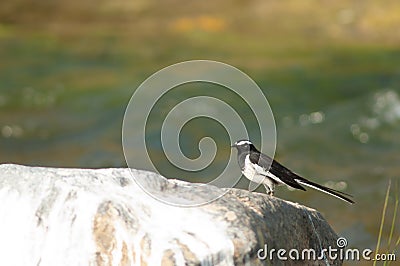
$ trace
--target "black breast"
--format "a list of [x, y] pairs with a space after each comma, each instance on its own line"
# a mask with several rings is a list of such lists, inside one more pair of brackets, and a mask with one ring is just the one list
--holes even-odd
[[243, 171], [245, 167], [245, 160], [248, 153], [242, 153], [238, 154], [238, 163], [241, 170]]

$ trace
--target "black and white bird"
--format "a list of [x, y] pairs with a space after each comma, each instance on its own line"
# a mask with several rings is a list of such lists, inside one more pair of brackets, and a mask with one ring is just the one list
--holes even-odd
[[240, 140], [231, 146], [236, 148], [238, 152], [238, 163], [244, 176], [248, 179], [259, 184], [262, 183], [266, 190], [267, 194], [272, 195], [274, 194], [275, 186], [284, 184], [290, 187], [301, 190], [306, 191], [306, 190], [302, 185], [310, 187], [323, 192], [347, 202], [353, 204], [354, 200], [348, 199], [352, 196], [342, 192], [326, 187], [310, 181], [298, 175], [271, 158], [257, 150], [255, 146], [248, 140]]

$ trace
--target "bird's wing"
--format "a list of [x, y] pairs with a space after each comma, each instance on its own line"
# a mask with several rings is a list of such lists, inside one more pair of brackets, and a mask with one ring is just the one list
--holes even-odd
[[282, 182], [291, 187], [305, 191], [307, 190], [296, 181], [303, 178], [298, 175], [274, 160], [271, 166], [270, 171], [273, 175], [277, 176]]
[[291, 187], [302, 190], [306, 190], [302, 185], [310, 187], [326, 193], [352, 204], [354, 201], [347, 197], [352, 197], [352, 196], [343, 192], [332, 189], [318, 184], [308, 180], [298, 175], [279, 163], [268, 156], [260, 153], [251, 153], [249, 157], [250, 161], [255, 165], [257, 171], [262, 174], [271, 178], [279, 183], [283, 183]]
[[299, 184], [295, 179], [302, 179], [302, 178], [285, 167], [268, 156], [264, 154], [252, 153], [250, 156], [250, 160], [252, 163], [260, 165], [260, 169], [256, 169], [263, 174], [273, 179], [279, 183], [283, 183], [291, 187], [305, 191], [306, 189]]
[[260, 153], [253, 153], [253, 152], [249, 154], [249, 159], [252, 164], [254, 164], [254, 166], [257, 172], [263, 175], [267, 175], [266, 176], [269, 174], [268, 172], [273, 160], [268, 156], [264, 155]]
[[318, 184], [308, 180], [298, 175], [282, 165], [275, 161], [273, 161], [270, 171], [272, 174], [279, 176], [284, 183], [292, 187], [301, 189], [302, 190], [306, 190], [301, 185], [307, 186], [320, 191], [331, 195], [352, 204], [355, 202], [347, 197], [352, 197], [352, 196], [343, 192], [332, 189]]

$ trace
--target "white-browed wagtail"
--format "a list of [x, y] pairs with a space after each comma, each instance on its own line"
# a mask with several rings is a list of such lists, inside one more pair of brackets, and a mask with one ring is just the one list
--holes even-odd
[[248, 140], [240, 140], [231, 146], [236, 148], [238, 152], [238, 162], [242, 172], [245, 177], [254, 182], [263, 184], [266, 190], [267, 194], [272, 195], [274, 194], [275, 185], [286, 185], [293, 188], [305, 191], [306, 190], [302, 185], [310, 187], [323, 192], [347, 202], [352, 204], [355, 202], [350, 199], [351, 195], [326, 187], [310, 181], [298, 175], [271, 158], [257, 150], [255, 146]]

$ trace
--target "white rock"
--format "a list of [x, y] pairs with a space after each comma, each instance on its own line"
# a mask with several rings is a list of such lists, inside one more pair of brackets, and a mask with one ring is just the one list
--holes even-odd
[[[2, 265], [196, 265], [235, 265], [239, 264], [260, 265], [267, 262], [257, 259], [257, 251], [267, 243], [269, 247], [289, 248], [293, 246], [300, 248], [321, 248], [336, 242], [336, 235], [318, 212], [310, 209], [261, 194], [234, 189], [223, 197], [209, 204], [198, 207], [180, 207], [168, 205], [153, 198], [143, 191], [132, 178], [130, 169], [70, 169], [33, 167], [5, 164], [0, 166], [0, 256]], [[171, 181], [153, 173], [133, 169], [134, 177], [143, 178], [158, 192], [176, 198], [202, 197], [202, 193], [187, 195], [188, 190], [181, 190], [180, 182]], [[204, 193], [221, 193], [220, 189], [210, 186], [203, 186]], [[337, 265], [341, 262], [329, 260], [330, 265]], [[279, 264], [278, 260], [273, 260], [274, 264]]]

